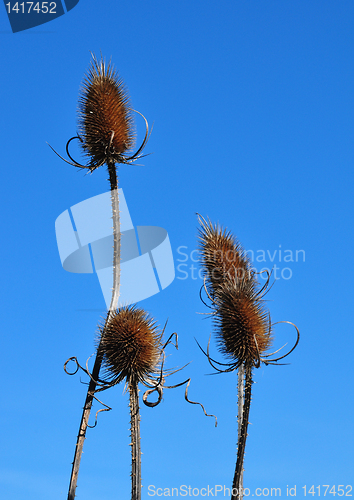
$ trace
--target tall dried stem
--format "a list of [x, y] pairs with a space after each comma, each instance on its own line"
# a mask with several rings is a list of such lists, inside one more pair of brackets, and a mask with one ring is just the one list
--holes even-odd
[[[114, 162], [112, 160], [108, 162], [108, 167], [111, 189], [112, 217], [113, 221], [113, 235], [114, 239], [113, 254], [113, 279], [112, 296], [109, 310], [103, 329], [104, 331], [106, 326], [117, 308], [118, 304], [120, 285], [120, 255], [121, 251], [120, 222], [118, 188], [116, 169]], [[74, 500], [76, 491], [78, 476], [85, 438], [91, 410], [98, 379], [103, 357], [100, 341], [98, 348], [84, 406], [78, 434], [77, 438], [68, 494], [68, 500]]]
[[[238, 439], [237, 458], [233, 482], [231, 500], [241, 500], [243, 497], [243, 467], [245, 448], [247, 436], [249, 414], [251, 399], [252, 375], [252, 366], [249, 362], [244, 365], [240, 366], [239, 371], [239, 415], [240, 417], [240, 406], [242, 406], [242, 411], [241, 422], [239, 419]], [[240, 382], [243, 373], [245, 373], [244, 386], [244, 390], [240, 386], [243, 386], [243, 380]], [[240, 401], [240, 392], [245, 393]]]
[[139, 392], [137, 380], [134, 380], [129, 383], [129, 392], [130, 400], [129, 404], [130, 408], [131, 424], [131, 461], [132, 459], [131, 476], [132, 485], [131, 494], [131, 500], [141, 500], [141, 458], [140, 435], [140, 422], [139, 399], [138, 394]]
[[[244, 389], [245, 375], [244, 364], [241, 364], [238, 369], [238, 442], [240, 442], [242, 423], [244, 403]], [[242, 500], [243, 496], [243, 468], [240, 476], [238, 489], [239, 491], [239, 499]]]

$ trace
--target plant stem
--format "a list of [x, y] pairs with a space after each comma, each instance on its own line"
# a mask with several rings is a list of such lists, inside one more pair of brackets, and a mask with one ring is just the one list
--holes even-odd
[[236, 464], [232, 490], [231, 500], [241, 500], [243, 493], [243, 465], [245, 449], [247, 434], [249, 413], [250, 409], [252, 380], [252, 365], [248, 363], [244, 366], [245, 371], [244, 396], [243, 407], [241, 425], [241, 429], [239, 428], [237, 459]]
[[[115, 162], [111, 161], [107, 161], [111, 191], [111, 199], [112, 209], [114, 249], [113, 254], [113, 278], [112, 299], [103, 330], [104, 331], [108, 323], [113, 312], [117, 309], [119, 296], [120, 282], [120, 264], [121, 244], [118, 187]], [[101, 366], [103, 355], [100, 342], [98, 347], [91, 378], [88, 389], [79, 429], [72, 468], [68, 496], [68, 500], [74, 500], [76, 491], [79, 470], [85, 437], [97, 383]]]
[[[77, 481], [83, 448], [87, 427], [91, 409], [93, 400], [93, 396], [96, 388], [96, 384], [91, 378], [89, 385], [81, 420], [75, 451], [70, 481], [68, 496], [68, 500], [74, 500], [77, 485]], [[102, 360], [102, 355], [100, 351], [98, 351], [96, 357], [92, 373], [93, 380], [97, 380]]]
[[[242, 423], [243, 412], [244, 406], [244, 392], [245, 374], [244, 365], [243, 363], [239, 366], [238, 373], [238, 442], [240, 442]], [[242, 500], [243, 496], [243, 468], [240, 477], [239, 484], [238, 488], [240, 492], [239, 495], [239, 499]]]
[[131, 477], [132, 483], [131, 500], [141, 500], [141, 459], [140, 436], [140, 424], [139, 401], [138, 397], [139, 391], [137, 381], [131, 381], [129, 385], [130, 403], [129, 401], [131, 420], [131, 444], [130, 442], [131, 450], [132, 464]]

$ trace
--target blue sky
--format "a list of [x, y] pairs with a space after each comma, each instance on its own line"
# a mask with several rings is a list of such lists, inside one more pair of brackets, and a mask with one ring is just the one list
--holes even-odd
[[[162, 326], [168, 317], [168, 333], [179, 332], [179, 352], [170, 349], [169, 367], [192, 363], [174, 378], [175, 383], [191, 376], [190, 396], [218, 416], [218, 428], [198, 407], [184, 402], [184, 388], [166, 391], [162, 405], [141, 410], [143, 499], [149, 498], [148, 485], [162, 488], [231, 486], [236, 456], [236, 373], [209, 376], [212, 370], [193, 338], [205, 346], [212, 328], [211, 320], [196, 313], [208, 312], [199, 299], [198, 262], [194, 263], [197, 231], [196, 211], [231, 230], [254, 256], [257, 269], [277, 267], [279, 278], [267, 296], [273, 322], [287, 320], [296, 323], [301, 333], [301, 343], [288, 359], [290, 366], [263, 366], [256, 371], [245, 460], [244, 485], [254, 494], [256, 488], [278, 488], [297, 487], [296, 497], [303, 497], [305, 485], [353, 485], [353, 323], [352, 319], [353, 263], [354, 4], [350, 1], [211, 0], [162, 0], [106, 1], [81, 0], [69, 13], [37, 28], [13, 34], [4, 7], [0, 20], [2, 83], [2, 175], [1, 190], [2, 218], [2, 389], [0, 479], [1, 498], [48, 500], [66, 498], [74, 446], [87, 387], [63, 372], [63, 362], [74, 355], [83, 363], [94, 351], [95, 331], [106, 308], [96, 275], [70, 274], [61, 267], [53, 225], [59, 214], [76, 203], [109, 190], [105, 169], [86, 175], [56, 158], [45, 141], [64, 154], [66, 141], [76, 133], [78, 91], [90, 61], [90, 51], [111, 58], [130, 91], [132, 105], [154, 125], [143, 166], [119, 166], [119, 181], [135, 224], [159, 226], [167, 229], [175, 258], [176, 278], [166, 290], [140, 303]], [[127, 396], [120, 385], [101, 396], [114, 410], [100, 415], [98, 426], [88, 432], [78, 483], [78, 500], [129, 498], [130, 490], [129, 416]], [[296, 337], [290, 326], [275, 326], [275, 347]], [[143, 137], [143, 124], [137, 119], [138, 137]], [[283, 261], [286, 249], [294, 261]], [[222, 361], [212, 341], [213, 355]]]

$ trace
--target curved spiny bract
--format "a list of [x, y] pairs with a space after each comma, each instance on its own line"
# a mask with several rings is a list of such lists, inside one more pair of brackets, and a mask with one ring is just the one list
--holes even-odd
[[104, 328], [100, 328], [101, 335], [100, 342], [100, 347], [103, 353], [103, 373], [100, 377], [107, 382], [114, 384], [126, 379], [127, 383], [143, 381], [155, 374], [158, 367], [162, 352], [161, 335], [155, 322], [145, 311], [134, 306], [120, 307], [118, 311], [112, 314]]
[[90, 158], [89, 169], [94, 170], [109, 160], [118, 163], [126, 161], [123, 154], [134, 146], [133, 120], [130, 107], [128, 94], [123, 82], [109, 62], [107, 66], [102, 58], [99, 62], [94, 56], [83, 84], [79, 98], [79, 121], [78, 125], [83, 152]]
[[214, 322], [219, 350], [233, 360], [235, 368], [244, 362], [249, 363], [255, 366], [259, 366], [260, 356], [271, 346], [271, 328], [268, 311], [265, 307], [264, 301], [257, 296], [257, 291], [253, 282], [247, 279], [227, 278], [218, 289], [215, 298], [214, 307], [215, 313], [214, 318]]
[[203, 217], [198, 216], [201, 227], [199, 230], [199, 248], [201, 256], [201, 261], [203, 273], [206, 279], [206, 283], [209, 293], [213, 297], [226, 278], [236, 278], [249, 280], [253, 277], [252, 269], [252, 265], [245, 251], [235, 237], [217, 224], [213, 225], [210, 220], [206, 221]]

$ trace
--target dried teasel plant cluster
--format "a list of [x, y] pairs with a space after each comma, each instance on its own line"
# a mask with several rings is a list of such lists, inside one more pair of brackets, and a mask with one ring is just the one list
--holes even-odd
[[[129, 153], [134, 146], [135, 138], [132, 115], [134, 111], [131, 107], [127, 91], [122, 81], [110, 62], [107, 65], [103, 57], [99, 60], [92, 54], [91, 64], [85, 77], [79, 97], [79, 112], [78, 121], [79, 135], [70, 138], [65, 146], [68, 159], [63, 158], [52, 148], [55, 153], [67, 163], [81, 169], [91, 172], [106, 164], [108, 170], [111, 194], [113, 229], [113, 256], [112, 297], [108, 313], [103, 330], [110, 324], [110, 319], [114, 317], [118, 304], [120, 289], [120, 256], [121, 252], [119, 200], [118, 191], [117, 164], [130, 164], [142, 157], [141, 153], [145, 146], [149, 136], [148, 122], [142, 114], [136, 111], [145, 121], [146, 130], [144, 139], [135, 153]], [[103, 389], [99, 384], [99, 377], [103, 355], [103, 347], [99, 344], [92, 373], [86, 368], [86, 372], [90, 376], [90, 380], [82, 415], [76, 444], [69, 489], [68, 500], [74, 500], [76, 492], [77, 481], [84, 442], [92, 405], [96, 393]], [[88, 164], [83, 164], [75, 160], [69, 152], [70, 143], [75, 139], [79, 140], [83, 153], [88, 159]], [[69, 360], [75, 360], [80, 368], [76, 358], [72, 357], [64, 364], [65, 369]]]
[[[141, 500], [141, 468], [139, 394], [138, 383], [144, 384], [146, 388], [143, 398], [144, 404], [151, 407], [158, 405], [162, 399], [163, 389], [185, 386], [185, 398], [187, 402], [200, 405], [207, 416], [202, 404], [191, 401], [188, 397], [190, 378], [176, 385], [166, 386], [166, 378], [180, 370], [164, 370], [165, 357], [164, 350], [175, 338], [177, 349], [177, 334], [172, 334], [165, 344], [162, 340], [164, 329], [160, 332], [156, 323], [145, 311], [134, 306], [117, 308], [118, 304], [120, 284], [120, 226], [118, 185], [116, 164], [130, 164], [142, 157], [141, 153], [149, 137], [149, 130], [147, 121], [143, 115], [136, 111], [144, 119], [146, 128], [144, 140], [136, 152], [129, 155], [135, 141], [133, 129], [132, 109], [125, 86], [111, 64], [92, 56], [91, 64], [84, 80], [79, 99], [79, 135], [71, 138], [66, 145], [66, 150], [69, 160], [60, 157], [72, 166], [92, 172], [105, 164], [109, 174], [111, 193], [113, 228], [113, 275], [112, 298], [106, 318], [99, 328], [96, 356], [92, 372], [88, 369], [88, 360], [85, 368], [80, 365], [76, 357], [69, 358], [63, 367], [68, 374], [74, 374], [81, 368], [90, 378], [76, 445], [67, 500], [75, 499], [79, 468], [93, 400], [99, 401], [105, 408], [96, 412], [96, 426], [98, 413], [111, 409], [97, 398], [97, 394], [125, 380], [129, 394], [131, 423], [132, 469], [132, 500]], [[83, 153], [88, 159], [88, 164], [82, 164], [73, 159], [69, 151], [70, 142], [79, 139]], [[74, 372], [69, 372], [67, 366], [70, 361], [77, 363]], [[148, 401], [149, 395], [157, 393], [157, 401]]]
[[[65, 371], [72, 376], [81, 368], [90, 378], [76, 443], [68, 495], [68, 500], [75, 500], [77, 483], [82, 453], [92, 405], [94, 398], [106, 407], [96, 412], [96, 426], [98, 413], [111, 409], [97, 398], [97, 394], [125, 380], [129, 394], [131, 422], [132, 468], [132, 500], [141, 500], [141, 469], [139, 395], [138, 383], [144, 384], [146, 388], [143, 398], [144, 404], [151, 407], [158, 405], [162, 399], [163, 389], [185, 385], [185, 398], [187, 402], [200, 405], [208, 417], [202, 404], [191, 401], [188, 397], [190, 378], [176, 385], [166, 386], [166, 378], [179, 370], [164, 370], [165, 355], [164, 351], [174, 337], [177, 346], [177, 334], [172, 334], [166, 343], [162, 341], [164, 330], [160, 331], [156, 323], [145, 311], [134, 306], [118, 308], [121, 252], [119, 203], [117, 169], [117, 164], [131, 164], [144, 155], [141, 154], [149, 137], [149, 129], [147, 120], [141, 113], [132, 109], [125, 85], [110, 62], [107, 65], [102, 57], [98, 61], [93, 54], [91, 64], [83, 82], [79, 97], [78, 135], [70, 138], [66, 145], [67, 160], [52, 150], [68, 164], [92, 172], [106, 164], [108, 170], [111, 194], [113, 229], [113, 275], [112, 298], [106, 318], [100, 327], [95, 362], [91, 373], [88, 367], [88, 359], [85, 368], [80, 365], [76, 357], [69, 358], [64, 365]], [[133, 122], [133, 111], [144, 118], [146, 130], [144, 139], [135, 153], [129, 153], [133, 148], [135, 141]], [[70, 143], [77, 139], [88, 161], [87, 165], [76, 161], [69, 152]], [[67, 367], [70, 361], [76, 364], [75, 372], [69, 372]], [[158, 401], [151, 402], [147, 398], [156, 391]]]
[[[174, 385], [166, 386], [166, 378], [181, 369], [169, 370], [164, 369], [166, 347], [174, 342], [177, 349], [177, 335], [173, 334], [163, 343], [164, 327], [161, 331], [157, 324], [145, 311], [134, 306], [118, 307], [120, 280], [120, 225], [117, 168], [117, 164], [131, 164], [140, 158], [149, 136], [148, 122], [142, 114], [132, 109], [125, 85], [110, 62], [106, 64], [103, 58], [99, 60], [92, 54], [92, 61], [83, 83], [79, 97], [78, 135], [69, 139], [66, 145], [67, 159], [57, 155], [72, 166], [92, 172], [105, 165], [108, 169], [111, 192], [114, 246], [112, 299], [106, 318], [99, 328], [95, 361], [92, 371], [80, 365], [76, 357], [69, 358], [63, 368], [71, 375], [82, 369], [89, 377], [88, 389], [77, 439], [69, 489], [68, 500], [74, 500], [81, 456], [93, 400], [100, 401], [96, 394], [124, 381], [129, 394], [131, 426], [132, 470], [132, 500], [141, 500], [141, 459], [140, 436], [139, 391], [138, 383], [144, 385], [146, 389], [142, 398], [145, 405], [152, 407], [160, 404], [164, 389], [185, 385], [185, 398], [187, 402], [200, 405], [207, 416], [204, 406], [187, 398], [190, 379]], [[240, 243], [229, 233], [200, 216], [200, 248], [204, 273], [204, 289], [208, 298], [219, 350], [229, 361], [222, 364], [209, 356], [209, 343], [205, 353], [211, 365], [219, 372], [230, 372], [238, 369], [238, 394], [239, 414], [238, 447], [232, 498], [242, 498], [242, 485], [243, 463], [251, 398], [252, 369], [262, 364], [275, 364], [290, 353], [298, 343], [299, 335], [293, 348], [286, 354], [277, 358], [270, 358], [276, 353], [266, 354], [272, 343], [273, 325], [265, 304], [264, 296], [269, 289], [270, 275], [261, 288], [250, 262]], [[144, 139], [135, 153], [131, 152], [135, 143], [133, 120], [134, 111], [144, 118], [146, 129]], [[88, 163], [76, 162], [69, 152], [70, 143], [77, 138]], [[66, 367], [71, 360], [76, 363], [76, 370], [70, 373]], [[157, 400], [152, 402], [147, 399], [152, 393], [157, 393]], [[96, 412], [96, 424], [98, 412], [111, 409], [102, 403], [105, 408]]]
[[202, 349], [212, 367], [219, 373], [233, 371], [238, 369], [238, 404], [239, 408], [238, 417], [238, 448], [232, 493], [232, 499], [242, 499], [243, 477], [243, 464], [251, 397], [252, 375], [252, 368], [260, 366], [261, 362], [267, 364], [279, 364], [276, 362], [287, 356], [297, 346], [299, 339], [299, 332], [296, 326], [289, 322], [297, 329], [297, 340], [292, 349], [284, 355], [277, 358], [271, 358], [275, 353], [265, 354], [272, 344], [273, 326], [264, 298], [269, 288], [270, 278], [269, 273], [263, 288], [259, 285], [256, 272], [252, 268], [252, 264], [242, 246], [232, 234], [213, 224], [199, 215], [199, 248], [201, 256], [201, 263], [204, 276], [204, 289], [211, 304], [206, 304], [211, 310], [216, 338], [219, 351], [227, 357], [229, 362], [221, 363], [210, 357], [209, 350], [209, 344], [206, 352]]

